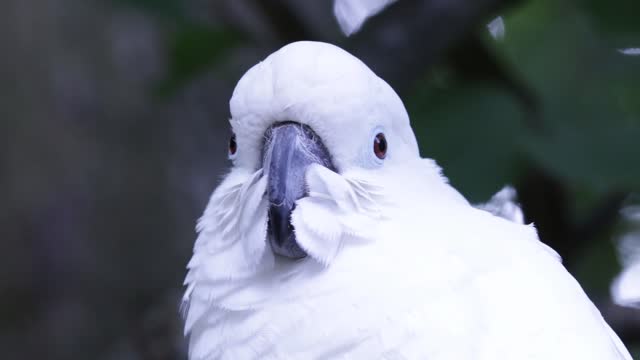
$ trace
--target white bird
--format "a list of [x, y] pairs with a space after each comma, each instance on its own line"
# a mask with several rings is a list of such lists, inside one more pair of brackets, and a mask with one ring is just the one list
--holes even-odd
[[214, 191], [197, 228], [199, 232], [185, 282], [185, 330], [190, 336], [190, 359], [479, 359], [567, 359], [596, 360], [631, 359], [629, 353], [572, 276], [565, 270], [555, 252], [540, 242], [533, 226], [518, 224], [473, 207], [447, 181], [434, 161], [421, 158], [405, 107], [392, 88], [352, 55], [333, 45], [314, 42], [299, 42], [287, 45], [250, 69], [240, 80], [230, 102], [234, 137], [230, 143], [231, 171]]

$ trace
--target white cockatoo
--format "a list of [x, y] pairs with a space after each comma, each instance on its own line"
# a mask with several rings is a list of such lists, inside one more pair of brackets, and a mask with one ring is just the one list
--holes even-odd
[[296, 42], [284, 47], [250, 69], [239, 82], [230, 101], [233, 136], [229, 146], [232, 169], [215, 190], [197, 227], [199, 232], [185, 282], [185, 331], [190, 335], [190, 359], [416, 359], [439, 360], [554, 359], [607, 360], [632, 358], [576, 281], [562, 265], [556, 253], [539, 241], [534, 227], [513, 222], [474, 207], [449, 184], [434, 161], [421, 158], [405, 107], [395, 91], [359, 60], [336, 46], [315, 42]]

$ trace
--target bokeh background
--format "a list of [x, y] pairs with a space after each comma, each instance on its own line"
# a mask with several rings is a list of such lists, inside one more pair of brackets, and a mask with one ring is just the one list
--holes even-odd
[[336, 43], [358, 56], [399, 92], [408, 108], [424, 156], [437, 159], [454, 185], [473, 202], [485, 201], [506, 184], [515, 185], [527, 220], [535, 222], [542, 239], [561, 253], [565, 263], [636, 357], [640, 359], [640, 310], [617, 305], [611, 291], [612, 281], [625, 269], [636, 267], [636, 281], [626, 281], [624, 292], [638, 295], [640, 252], [640, 167], [640, 1], [634, 0], [401, 0], [374, 18], [355, 37], [344, 38], [333, 16], [331, 1], [275, 0], [3, 0], [0, 6], [0, 254], [0, 358], [5, 359], [185, 359], [185, 350], [177, 310], [185, 268], [195, 236], [194, 225], [210, 194], [227, 167], [228, 103], [235, 83], [249, 67], [288, 42], [305, 39]]

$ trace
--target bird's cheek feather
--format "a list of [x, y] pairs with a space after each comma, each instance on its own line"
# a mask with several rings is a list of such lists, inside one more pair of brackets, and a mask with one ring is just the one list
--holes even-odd
[[310, 165], [306, 173], [306, 181], [308, 188], [308, 195], [298, 200], [292, 215], [292, 223], [296, 233], [297, 242], [312, 258], [325, 265], [329, 265], [339, 253], [342, 248], [352, 243], [358, 243], [374, 239], [377, 226], [382, 218], [382, 213], [379, 207], [380, 198], [370, 185], [354, 179], [349, 179], [326, 168], [318, 165]]

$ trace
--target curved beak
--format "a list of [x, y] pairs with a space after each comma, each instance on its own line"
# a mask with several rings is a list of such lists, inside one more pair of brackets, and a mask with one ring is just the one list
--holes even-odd
[[285, 122], [274, 125], [266, 132], [263, 156], [263, 163], [264, 173], [268, 177], [267, 196], [270, 202], [268, 225], [268, 239], [274, 253], [293, 259], [303, 258], [308, 254], [297, 244], [294, 227], [291, 223], [291, 214], [295, 208], [295, 201], [307, 195], [307, 189], [305, 181], [306, 170], [310, 164], [319, 164], [335, 171], [330, 155], [320, 138], [308, 126], [293, 122]]

